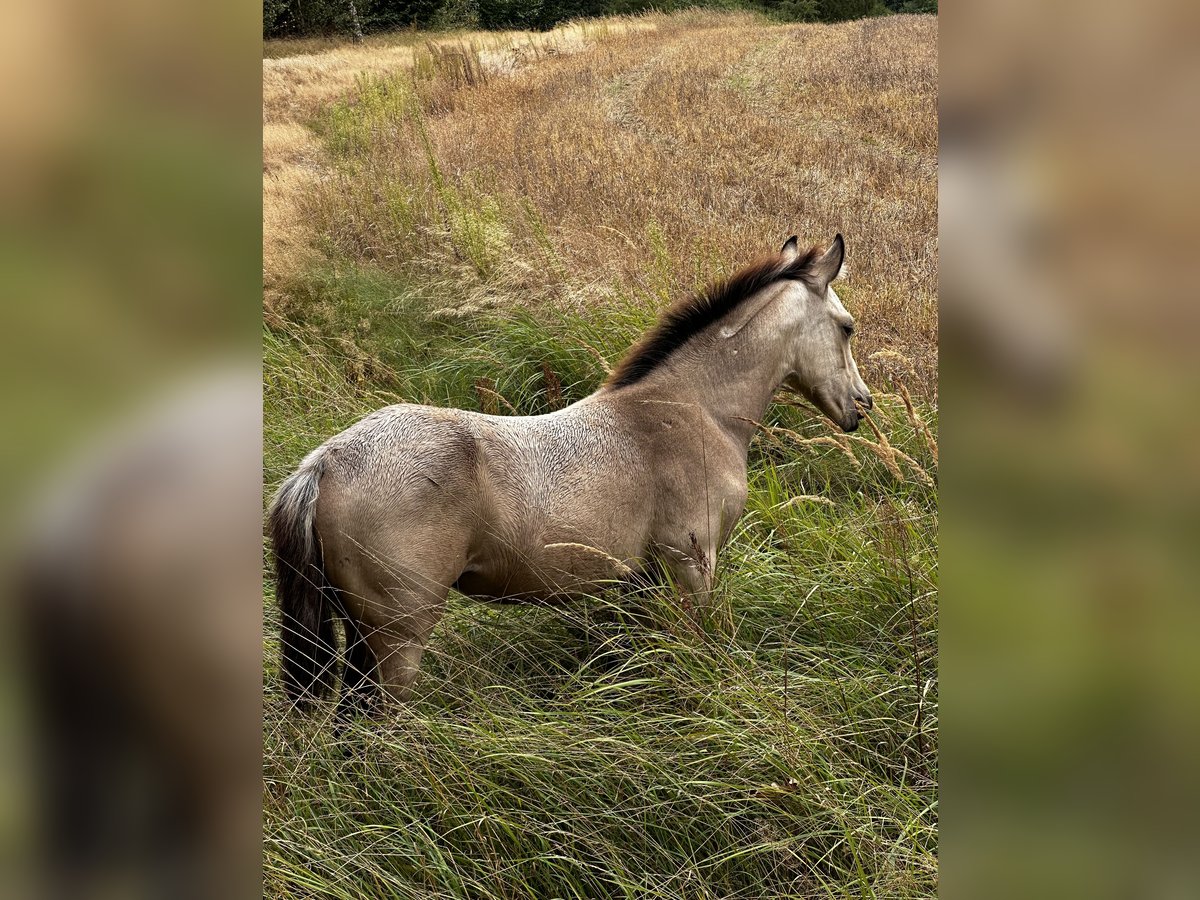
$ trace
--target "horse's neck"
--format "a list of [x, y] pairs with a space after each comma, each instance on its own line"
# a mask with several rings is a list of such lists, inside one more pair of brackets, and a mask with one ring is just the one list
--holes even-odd
[[659, 373], [654, 387], [660, 396], [699, 407], [722, 429], [747, 447], [770, 404], [775, 391], [787, 374], [783, 348], [773, 331], [774, 323], [764, 316], [761, 322], [753, 322], [731, 338], [723, 338], [717, 333], [710, 337], [699, 353], [685, 354], [665, 371]]

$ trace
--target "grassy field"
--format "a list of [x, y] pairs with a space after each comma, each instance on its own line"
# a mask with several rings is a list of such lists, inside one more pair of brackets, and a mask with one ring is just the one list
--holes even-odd
[[503, 412], [541, 413], [587, 395], [667, 300], [694, 289], [796, 233], [813, 241], [846, 234], [850, 275], [839, 292], [859, 322], [856, 357], [879, 402], [869, 427], [841, 436], [811, 409], [780, 399], [752, 448], [749, 508], [717, 567], [720, 617], [698, 633], [665, 587], [639, 599], [649, 616], [632, 619], [601, 598], [568, 610], [483, 606], [458, 597], [436, 633], [412, 704], [383, 721], [358, 722], [337, 736], [326, 718], [290, 715], [276, 682], [268, 584], [264, 816], [265, 893], [273, 897], [640, 898], [933, 896], [937, 885], [936, 19], [897, 17], [833, 26], [774, 26], [749, 16], [691, 13], [578, 24], [546, 34], [381, 35], [356, 48], [324, 42], [268, 44], [264, 54], [265, 479], [272, 490], [306, 451], [372, 409], [399, 399]]

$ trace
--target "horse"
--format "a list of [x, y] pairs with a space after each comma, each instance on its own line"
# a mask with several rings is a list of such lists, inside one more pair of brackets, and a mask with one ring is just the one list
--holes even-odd
[[753, 434], [780, 386], [801, 394], [848, 433], [873, 402], [850, 350], [855, 323], [831, 286], [843, 267], [845, 244], [839, 233], [829, 245], [801, 249], [796, 236], [727, 279], [668, 307], [594, 393], [560, 410], [533, 416], [503, 416], [401, 403], [377, 410], [310, 452], [277, 491], [269, 512], [281, 622], [281, 673], [286, 696], [301, 709], [332, 693], [338, 661], [334, 625], [339, 618], [346, 633], [341, 702], [353, 708], [374, 703], [377, 697], [408, 700], [429, 635], [443, 616], [451, 588], [473, 598], [546, 603], [592, 593], [661, 565], [695, 610], [703, 610], [711, 593], [714, 564], [747, 501], [747, 456]]

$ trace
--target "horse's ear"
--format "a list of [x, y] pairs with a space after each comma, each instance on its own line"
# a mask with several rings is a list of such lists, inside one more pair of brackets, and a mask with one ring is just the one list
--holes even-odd
[[845, 256], [845, 246], [843, 236], [839, 233], [825, 252], [813, 262], [810, 271], [821, 290], [841, 274]]
[[787, 262], [792, 262], [799, 256], [798, 243], [798, 237], [795, 235], [791, 235], [784, 244], [780, 252]]

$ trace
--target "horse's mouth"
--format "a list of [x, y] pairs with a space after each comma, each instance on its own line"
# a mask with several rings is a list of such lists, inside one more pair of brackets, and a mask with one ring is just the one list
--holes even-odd
[[805, 390], [798, 380], [790, 379], [784, 382], [784, 387], [804, 398], [831, 421], [836, 424], [846, 433], [851, 433], [857, 430], [864, 415], [859, 406], [859, 401], [851, 399], [848, 407], [838, 404], [838, 402], [816, 392]]
[[863, 399], [856, 398], [852, 400], [843, 420], [840, 424], [844, 432], [850, 433], [856, 431], [863, 420], [867, 415], [867, 411], [873, 408], [874, 404], [869, 394]]

